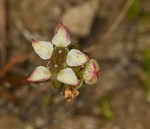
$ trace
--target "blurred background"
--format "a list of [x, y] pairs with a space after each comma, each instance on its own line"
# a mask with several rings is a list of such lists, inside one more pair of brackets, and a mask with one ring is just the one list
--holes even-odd
[[[0, 0], [0, 129], [150, 129], [150, 0], [37, 0]], [[26, 79], [38, 65], [46, 65], [46, 62], [40, 59], [33, 50], [31, 43], [31, 39], [34, 38], [40, 40], [51, 41], [56, 25], [61, 22], [63, 22], [70, 32], [72, 41], [78, 43], [82, 46], [83, 50], [87, 52], [100, 63], [101, 69], [101, 76], [98, 81], [94, 86], [85, 86], [80, 89], [80, 95], [69, 103], [61, 96], [59, 92], [52, 87], [50, 83], [32, 84], [27, 83]]]

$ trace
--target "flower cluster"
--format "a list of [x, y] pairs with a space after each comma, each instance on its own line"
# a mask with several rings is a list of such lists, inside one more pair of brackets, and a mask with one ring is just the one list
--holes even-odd
[[79, 94], [78, 90], [83, 84], [92, 85], [97, 81], [100, 72], [100, 68], [99, 65], [96, 60], [92, 59], [88, 59], [90, 58], [83, 52], [81, 50], [78, 44], [76, 43], [72, 43], [70, 39], [70, 36], [65, 26], [61, 23], [57, 26], [56, 32], [51, 42], [42, 41], [38, 41], [34, 39], [32, 39], [32, 45], [36, 53], [44, 60], [49, 60], [47, 65], [46, 67], [42, 66], [38, 66], [34, 71], [28, 78], [27, 81], [32, 82], [40, 82], [49, 80], [51, 82], [52, 86], [61, 91], [66, 99], [69, 101], [75, 97]]

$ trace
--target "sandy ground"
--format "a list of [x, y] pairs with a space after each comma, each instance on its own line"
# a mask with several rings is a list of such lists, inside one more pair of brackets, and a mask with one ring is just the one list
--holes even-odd
[[[6, 7], [7, 11], [6, 42], [6, 58], [8, 63], [13, 57], [20, 55], [32, 55], [32, 57], [26, 59], [19, 64], [14, 65], [4, 78], [0, 85], [13, 96], [9, 97], [3, 94], [0, 99], [0, 129], [149, 129], [150, 125], [149, 121], [150, 117], [150, 104], [146, 96], [146, 88], [144, 81], [146, 73], [144, 70], [142, 51], [150, 47], [150, 8], [150, 0], [106, 0], [43, 0], [9, 0]], [[71, 34], [72, 41], [76, 42], [77, 40], [86, 52], [99, 61], [101, 68], [101, 76], [98, 81], [94, 86], [85, 86], [81, 88], [79, 96], [70, 102], [66, 102], [59, 92], [52, 88], [51, 83], [33, 84], [28, 84], [24, 81], [29, 74], [33, 71], [36, 66], [46, 64], [46, 62], [41, 60], [34, 52], [31, 45], [31, 38], [33, 37], [37, 39], [50, 41], [54, 33], [55, 26], [61, 21], [66, 25]], [[117, 24], [116, 19], [120, 20]], [[114, 27], [115, 29], [109, 30]]]

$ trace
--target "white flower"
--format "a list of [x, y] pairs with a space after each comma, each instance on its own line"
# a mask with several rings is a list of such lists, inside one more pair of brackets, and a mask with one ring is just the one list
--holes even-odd
[[[61, 47], [65, 48], [69, 46], [71, 43], [70, 36], [66, 29], [62, 23], [60, 23], [57, 28], [56, 31], [56, 32], [52, 40], [52, 44], [51, 42], [42, 41], [38, 41], [34, 39], [32, 39], [32, 45], [35, 51], [41, 58], [45, 60], [50, 59], [53, 53], [54, 47]], [[87, 61], [88, 63], [89, 58], [82, 52], [76, 49], [71, 49], [68, 53], [66, 58], [66, 62], [68, 66], [72, 67], [75, 66], [79, 66], [84, 65]], [[65, 68], [60, 71], [57, 76], [58, 81], [59, 81], [66, 84], [71, 85], [77, 86], [79, 83], [79, 81], [76, 75], [72, 69], [70, 68]], [[51, 73], [49, 69], [43, 66], [39, 66], [39, 68], [38, 66], [27, 80], [32, 82], [37, 81], [45, 81], [51, 78]]]

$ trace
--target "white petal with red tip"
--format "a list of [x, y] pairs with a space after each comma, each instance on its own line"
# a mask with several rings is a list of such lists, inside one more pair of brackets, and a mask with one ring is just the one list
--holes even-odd
[[76, 49], [71, 49], [68, 53], [66, 60], [67, 64], [70, 66], [78, 66], [83, 65], [88, 61], [88, 57], [82, 52]]
[[32, 40], [32, 45], [35, 51], [42, 59], [47, 60], [45, 59], [50, 59], [51, 56], [53, 51], [53, 44], [49, 42], [41, 41]]
[[70, 40], [70, 36], [66, 29], [62, 23], [60, 23], [57, 28], [57, 30], [52, 40], [52, 43], [58, 47], [68, 47], [66, 46], [70, 45], [71, 41]]
[[40, 67], [37, 67], [27, 80], [27, 81], [34, 82], [39, 81], [37, 82], [44, 81], [45, 81], [49, 79], [51, 75], [50, 70], [49, 72], [49, 68], [48, 70], [47, 68], [43, 66], [38, 66]]
[[77, 86], [78, 84], [78, 80], [74, 72], [71, 68], [67, 68], [62, 70], [58, 73], [57, 78], [60, 82], [70, 85], [74, 85]]

